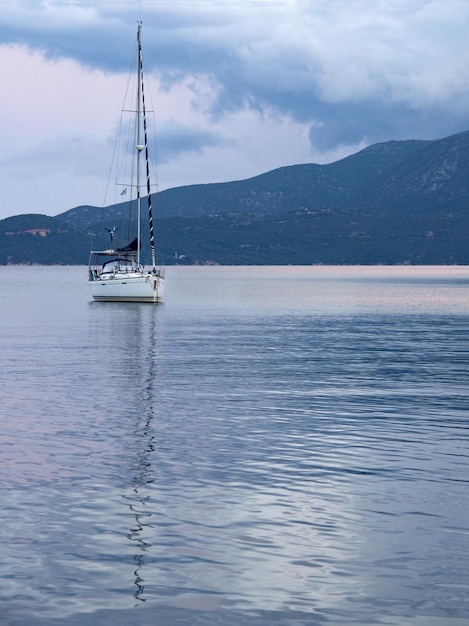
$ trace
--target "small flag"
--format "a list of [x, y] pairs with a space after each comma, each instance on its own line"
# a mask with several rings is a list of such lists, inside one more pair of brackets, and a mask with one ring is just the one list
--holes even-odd
[[120, 194], [121, 196], [126, 195], [127, 191], [127, 188], [128, 187], [124, 188]]

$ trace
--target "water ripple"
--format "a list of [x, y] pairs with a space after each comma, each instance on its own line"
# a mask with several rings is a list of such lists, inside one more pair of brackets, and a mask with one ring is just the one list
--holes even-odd
[[[469, 532], [467, 524], [469, 333], [460, 305], [468, 290], [458, 271], [444, 281], [438, 272], [431, 288], [434, 306], [425, 290], [430, 280], [428, 272], [401, 281], [397, 272], [387, 282], [369, 269], [347, 282], [341, 268], [335, 281], [331, 270], [282, 270], [221, 268], [211, 272], [189, 269], [175, 275], [164, 307], [83, 305], [83, 293], [52, 291], [47, 300], [36, 294], [37, 311], [15, 311], [11, 300], [5, 308], [2, 357], [8, 379], [2, 387], [1, 488], [3, 507], [0, 599], [7, 626], [133, 623], [137, 608], [139, 624], [311, 624], [461, 625], [469, 616], [468, 570]], [[277, 299], [278, 286], [289, 275], [288, 298]], [[212, 293], [202, 304], [194, 294]], [[403, 303], [390, 294], [397, 286]], [[373, 303], [363, 299], [374, 290]]]

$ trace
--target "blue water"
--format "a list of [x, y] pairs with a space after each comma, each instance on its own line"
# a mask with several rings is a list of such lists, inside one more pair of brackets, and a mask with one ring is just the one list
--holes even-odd
[[4, 267], [0, 269], [0, 340], [2, 364], [0, 376], [0, 495], [3, 513], [0, 528], [0, 623], [5, 626], [236, 625], [363, 625], [460, 626], [469, 624], [469, 268], [187, 267], [167, 268], [167, 291], [164, 305], [90, 303], [85, 268]]

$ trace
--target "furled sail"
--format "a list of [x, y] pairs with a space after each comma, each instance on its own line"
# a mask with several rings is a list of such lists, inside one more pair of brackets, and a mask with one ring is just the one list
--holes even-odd
[[[138, 249], [138, 238], [136, 238], [126, 246], [122, 248], [118, 248], [116, 252], [128, 252], [137, 251]], [[141, 241], [140, 243], [140, 249], [141, 247]]]

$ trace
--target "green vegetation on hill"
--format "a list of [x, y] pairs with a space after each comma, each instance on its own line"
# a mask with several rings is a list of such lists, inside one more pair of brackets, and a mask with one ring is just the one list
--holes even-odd
[[0, 264], [81, 264], [85, 263], [90, 249], [89, 243], [90, 237], [79, 228], [60, 219], [38, 214], [26, 214], [5, 219], [0, 221]]
[[183, 257], [179, 262], [193, 263], [250, 264], [469, 264], [469, 250], [467, 244], [469, 217], [466, 211], [456, 211], [449, 214], [393, 214], [366, 210], [326, 209], [316, 211], [304, 210], [272, 216], [237, 214], [224, 214], [196, 219], [176, 218], [161, 221], [159, 225], [162, 243], [161, 258], [167, 265], [174, 262], [174, 252]]

